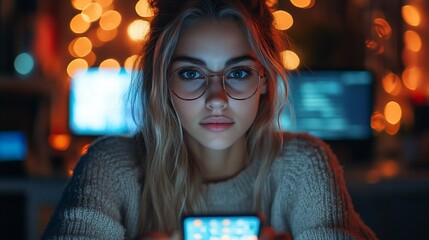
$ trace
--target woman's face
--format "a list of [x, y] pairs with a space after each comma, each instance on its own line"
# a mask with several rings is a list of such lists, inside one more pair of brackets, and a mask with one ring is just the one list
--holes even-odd
[[[261, 78], [260, 85], [257, 92], [249, 98], [244, 100], [236, 100], [228, 96], [222, 86], [221, 74], [219, 77], [215, 76], [209, 78], [208, 88], [202, 96], [194, 100], [183, 100], [171, 92], [172, 101], [183, 126], [188, 144], [195, 147], [203, 147], [215, 150], [223, 150], [231, 147], [239, 141], [245, 141], [245, 134], [254, 121], [258, 109], [260, 94], [266, 91], [264, 78]], [[224, 70], [237, 66], [249, 66], [258, 70], [259, 74], [263, 76], [263, 69], [238, 25], [231, 20], [205, 20], [185, 29], [181, 34], [169, 68], [169, 73], [181, 67], [197, 67], [211, 72], [220, 73]], [[186, 74], [195, 74], [186, 72]]]

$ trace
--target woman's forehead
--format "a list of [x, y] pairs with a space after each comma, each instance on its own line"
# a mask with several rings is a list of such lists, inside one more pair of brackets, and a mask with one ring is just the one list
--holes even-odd
[[240, 56], [250, 56], [254, 58], [255, 55], [244, 33], [238, 24], [232, 20], [228, 19], [224, 20], [219, 20], [205, 19], [191, 25], [182, 31], [179, 37], [176, 49], [173, 55], [173, 59], [179, 56], [185, 56], [191, 58], [203, 60], [207, 65], [222, 65], [222, 67], [229, 61]]

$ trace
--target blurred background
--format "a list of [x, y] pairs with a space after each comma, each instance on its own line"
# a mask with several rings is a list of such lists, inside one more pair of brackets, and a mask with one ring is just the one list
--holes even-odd
[[[336, 153], [344, 170], [346, 179], [356, 210], [381, 239], [427, 239], [429, 223], [429, 1], [420, 0], [268, 0], [267, 4], [274, 10], [277, 28], [283, 31], [291, 40], [290, 48], [281, 52], [285, 67], [290, 70], [291, 101], [294, 111], [285, 111], [282, 121], [285, 130], [308, 132], [327, 141]], [[0, 0], [0, 230], [2, 239], [38, 239], [43, 231], [80, 156], [85, 153], [88, 144], [98, 137], [113, 134], [131, 135], [135, 130], [130, 115], [130, 109], [125, 97], [131, 74], [146, 34], [152, 14], [145, 0], [124, 1], [112, 0]]]

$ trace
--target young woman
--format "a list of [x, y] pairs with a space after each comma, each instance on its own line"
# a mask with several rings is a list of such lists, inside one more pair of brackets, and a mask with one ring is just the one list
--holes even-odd
[[331, 150], [321, 141], [307, 135], [282, 133], [279, 124], [279, 117], [285, 105], [287, 89], [286, 76], [279, 53], [286, 48], [280, 34], [273, 27], [273, 16], [263, 0], [194, 0], [174, 1], [161, 0], [151, 2], [156, 14], [151, 23], [151, 31], [142, 54], [141, 69], [143, 73], [134, 84], [137, 94], [136, 103], [143, 104], [139, 131], [133, 138], [107, 137], [96, 141], [81, 159], [58, 207], [44, 235], [46, 239], [70, 238], [131, 239], [144, 237], [154, 232], [172, 233], [180, 230], [180, 219], [185, 214], [258, 213], [265, 217], [265, 224], [280, 233], [287, 232], [295, 239], [376, 239], [375, 235], [361, 220], [354, 210], [345, 186], [340, 165]]

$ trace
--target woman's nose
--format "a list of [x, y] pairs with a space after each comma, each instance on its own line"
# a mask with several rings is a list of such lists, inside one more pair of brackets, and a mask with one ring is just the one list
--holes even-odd
[[227, 107], [228, 101], [228, 96], [224, 88], [223, 89], [222, 77], [217, 75], [213, 76], [212, 75], [209, 79], [208, 89], [206, 91], [206, 106], [207, 108], [212, 110], [219, 109], [224, 109]]

